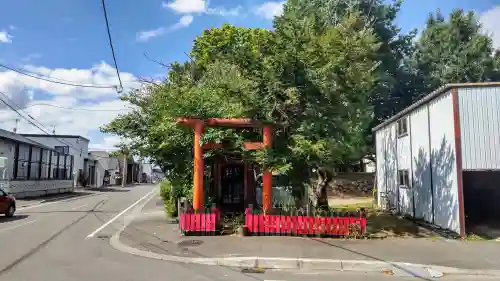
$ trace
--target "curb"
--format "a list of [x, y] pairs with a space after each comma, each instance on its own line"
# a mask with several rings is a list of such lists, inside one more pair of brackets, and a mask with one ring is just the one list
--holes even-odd
[[[463, 269], [451, 267], [400, 262], [361, 260], [316, 259], [308, 258], [263, 257], [231, 257], [195, 258], [161, 254], [153, 252], [141, 250], [124, 244], [120, 241], [120, 235], [131, 222], [134, 218], [130, 216], [122, 228], [110, 238], [110, 245], [117, 250], [126, 253], [146, 258], [180, 263], [217, 266], [232, 267], [246, 269], [252, 268], [257, 269], [284, 270], [325, 271], [360, 272], [373, 273], [379, 273], [407, 277], [432, 278], [439, 278], [448, 275], [477, 276], [489, 276], [500, 277], [500, 270], [483, 270]], [[134, 213], [136, 214], [140, 212], [144, 206], [139, 206]]]

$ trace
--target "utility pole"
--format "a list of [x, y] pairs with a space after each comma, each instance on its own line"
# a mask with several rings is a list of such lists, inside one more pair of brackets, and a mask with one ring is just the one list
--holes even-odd
[[123, 158], [122, 173], [122, 187], [125, 187], [125, 183], [127, 178], [127, 155], [125, 154], [123, 154]]
[[16, 133], [18, 129], [18, 125], [20, 120], [21, 119], [17, 118], [15, 120], [15, 126], [13, 130], [14, 133]]

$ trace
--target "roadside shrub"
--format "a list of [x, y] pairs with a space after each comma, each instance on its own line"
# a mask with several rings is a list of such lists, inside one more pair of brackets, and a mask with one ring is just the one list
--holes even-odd
[[176, 203], [177, 199], [173, 191], [172, 185], [169, 180], [165, 180], [161, 182], [160, 187], [160, 195], [163, 200], [164, 204], [165, 211], [169, 217], [175, 217], [178, 215], [177, 212], [177, 208]]

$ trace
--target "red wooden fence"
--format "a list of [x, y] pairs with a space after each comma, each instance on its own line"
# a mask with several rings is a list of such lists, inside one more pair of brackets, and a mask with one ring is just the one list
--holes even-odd
[[179, 215], [179, 226], [182, 232], [216, 232], [217, 226], [219, 219], [219, 211], [216, 209], [211, 209], [198, 212], [194, 212], [193, 210], [182, 211]]
[[333, 236], [342, 235], [349, 235], [352, 230], [349, 226], [353, 225], [359, 225], [362, 234], [366, 229], [366, 218], [360, 217], [324, 217], [302, 216], [279, 215], [259, 214], [253, 214], [250, 209], [246, 209], [245, 214], [245, 223], [249, 232], [254, 234], [263, 233], [289, 235], [329, 235]]

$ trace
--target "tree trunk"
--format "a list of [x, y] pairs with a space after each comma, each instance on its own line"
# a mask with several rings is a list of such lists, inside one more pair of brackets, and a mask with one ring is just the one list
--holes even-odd
[[327, 190], [329, 183], [332, 179], [328, 172], [324, 169], [319, 168], [316, 172], [318, 177], [317, 182], [314, 193], [316, 205], [316, 209], [321, 210], [328, 210], [329, 208]]

